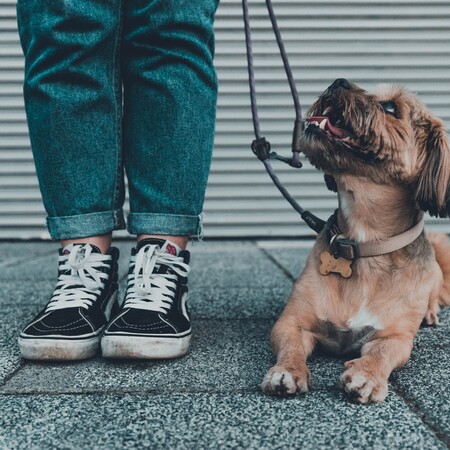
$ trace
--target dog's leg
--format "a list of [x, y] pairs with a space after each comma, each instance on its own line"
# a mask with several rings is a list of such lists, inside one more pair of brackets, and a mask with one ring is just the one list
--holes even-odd
[[387, 336], [376, 338], [363, 346], [360, 358], [345, 362], [344, 366], [345, 370], [340, 379], [341, 386], [351, 399], [359, 403], [381, 402], [386, 398], [388, 391], [388, 378], [393, 370], [402, 366], [407, 362], [411, 353], [413, 344], [413, 335], [396, 335], [391, 337]]
[[314, 347], [315, 343], [315, 339], [312, 333], [306, 330], [300, 328], [298, 323], [292, 315], [283, 313], [273, 328], [271, 335], [272, 348], [277, 358], [277, 363], [267, 372], [261, 387], [266, 394], [283, 396], [296, 394], [297, 392], [304, 393], [308, 391], [309, 387], [310, 374], [306, 362]]
[[438, 266], [437, 271], [441, 276], [439, 296], [439, 306], [450, 306], [450, 239], [444, 233], [427, 233], [427, 236], [433, 247], [435, 252], [436, 260]]
[[439, 318], [438, 313], [439, 315], [440, 310], [439, 303], [439, 299], [436, 295], [436, 297], [430, 297], [430, 301], [428, 307], [428, 309], [426, 315], [424, 319], [425, 324], [431, 326], [436, 326], [440, 325]]
[[440, 299], [440, 294], [443, 288], [443, 274], [441, 268], [437, 262], [435, 263], [434, 280], [434, 286], [430, 294], [429, 299], [428, 306], [426, 314], [424, 318], [424, 322], [428, 325], [432, 325], [437, 326], [440, 324], [438, 314], [440, 311], [439, 301]]

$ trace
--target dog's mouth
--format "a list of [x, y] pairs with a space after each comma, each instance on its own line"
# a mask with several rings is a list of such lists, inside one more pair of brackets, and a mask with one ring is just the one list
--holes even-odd
[[338, 140], [351, 145], [356, 143], [356, 137], [353, 131], [349, 125], [345, 124], [344, 119], [341, 113], [331, 107], [327, 107], [323, 112], [322, 115], [313, 116], [306, 118], [307, 126], [308, 128], [313, 127], [319, 128], [321, 130], [329, 137], [335, 140]]
[[316, 115], [306, 118], [307, 130], [316, 133], [321, 133], [330, 140], [340, 144], [342, 148], [346, 149], [350, 154], [365, 162], [370, 163], [380, 162], [381, 158], [371, 150], [361, 148], [361, 143], [350, 125], [345, 122], [343, 115], [341, 111], [330, 106], [327, 106], [321, 115]]

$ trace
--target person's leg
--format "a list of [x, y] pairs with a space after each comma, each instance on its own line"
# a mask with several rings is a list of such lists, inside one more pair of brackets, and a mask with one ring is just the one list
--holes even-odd
[[31, 359], [79, 359], [93, 356], [98, 349], [101, 333], [116, 304], [117, 294], [117, 270], [118, 250], [110, 246], [111, 230], [124, 228], [122, 208], [124, 196], [121, 142], [121, 103], [122, 93], [119, 58], [122, 16], [122, 0], [80, 0], [76, 1], [56, 0], [19, 0], [17, 4], [18, 29], [25, 60], [24, 97], [31, 144], [44, 205], [48, 214], [47, 223], [51, 237], [62, 242], [64, 248], [59, 250], [58, 282], [48, 305], [20, 332], [19, 343], [23, 357]]
[[181, 2], [177, 0], [135, 0], [126, 4], [124, 17], [123, 62], [124, 106], [123, 132], [124, 160], [129, 182], [130, 212], [128, 226], [130, 233], [179, 236], [197, 235], [201, 233], [200, 218], [209, 171], [213, 146], [217, 89], [216, 73], [213, 65], [214, 45], [213, 22], [218, 0], [199, 0], [191, 2]]
[[47, 224], [51, 237], [58, 240], [103, 235], [124, 227], [122, 208], [124, 197], [121, 131], [122, 90], [120, 72], [120, 50], [122, 1], [83, 0], [72, 2], [61, 0], [19, 0], [17, 4], [17, 16], [20, 39], [25, 58], [25, 67], [23, 91], [30, 139], [44, 205], [48, 215]]
[[213, 63], [214, 43], [213, 22], [218, 0], [200, 0], [187, 2], [172, 0], [136, 0], [127, 3], [124, 19], [123, 75], [124, 89], [124, 158], [129, 182], [130, 208], [128, 227], [130, 233], [138, 235], [138, 245], [132, 252], [126, 297], [120, 312], [109, 324], [102, 339], [102, 353], [106, 357], [153, 358], [166, 358], [182, 356], [188, 351], [191, 331], [190, 320], [186, 304], [189, 252], [184, 250], [189, 236], [202, 234], [201, 216], [213, 145], [217, 88], [217, 81]]

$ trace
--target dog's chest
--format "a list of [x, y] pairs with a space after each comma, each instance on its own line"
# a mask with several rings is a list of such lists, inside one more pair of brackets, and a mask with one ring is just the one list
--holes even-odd
[[378, 317], [372, 313], [365, 307], [361, 307], [357, 313], [347, 321], [346, 326], [338, 325], [328, 320], [324, 320], [320, 321], [317, 335], [319, 342], [324, 349], [333, 353], [341, 354], [350, 353], [359, 350], [363, 345], [369, 341], [377, 330], [383, 329], [383, 325]]

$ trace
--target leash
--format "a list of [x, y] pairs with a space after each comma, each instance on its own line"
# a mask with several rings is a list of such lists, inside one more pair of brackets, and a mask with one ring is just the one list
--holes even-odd
[[293, 198], [277, 176], [271, 164], [271, 160], [275, 159], [286, 163], [295, 168], [301, 168], [300, 155], [300, 140], [304, 130], [304, 126], [305, 122], [302, 118], [300, 101], [284, 45], [273, 9], [271, 0], [266, 0], [266, 4], [272, 26], [277, 42], [290, 88], [294, 104], [296, 116], [294, 127], [292, 143], [292, 157], [288, 158], [280, 156], [275, 152], [271, 151], [271, 147], [270, 143], [261, 133], [257, 106], [256, 95], [251, 32], [249, 17], [248, 0], [242, 0], [246, 44], [251, 106], [253, 125], [255, 137], [251, 145], [252, 151], [264, 165], [273, 182], [284, 197], [299, 214], [308, 226], [318, 234], [324, 229], [326, 222], [316, 216], [311, 212], [301, 207], [297, 201]]

